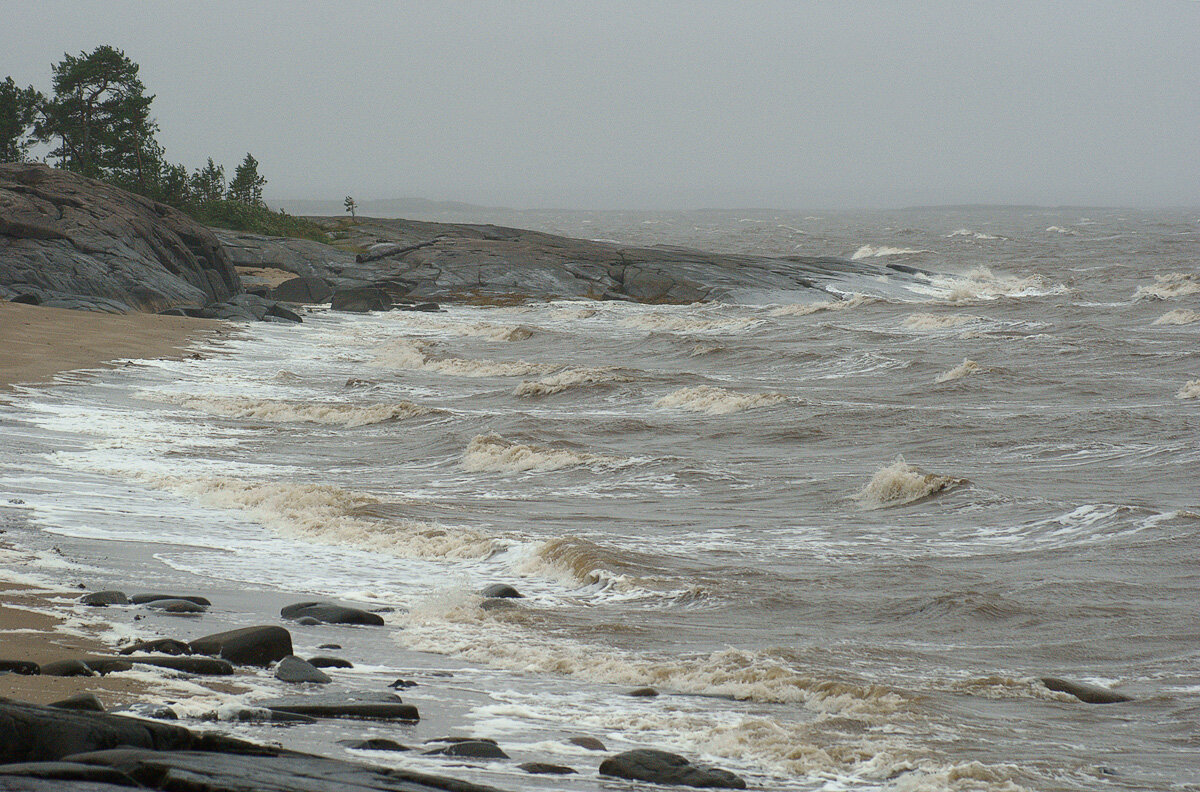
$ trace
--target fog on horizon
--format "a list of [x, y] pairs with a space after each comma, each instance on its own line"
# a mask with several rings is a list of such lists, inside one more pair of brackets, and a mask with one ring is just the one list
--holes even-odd
[[516, 208], [683, 209], [707, 207], [868, 208], [971, 203], [1144, 206], [1200, 205], [1200, 84], [1200, 2], [1018, 2], [1004, 4], [752, 2], [454, 2], [419, 4], [361, 2], [299, 6], [284, 2], [158, 4], [43, 1], [5, 5], [0, 33], [0, 75], [49, 91], [51, 65], [67, 54], [111, 43], [140, 65], [168, 160], [195, 168], [211, 156], [231, 172], [248, 150], [259, 160], [267, 200], [356, 198], [360, 201], [414, 196]]

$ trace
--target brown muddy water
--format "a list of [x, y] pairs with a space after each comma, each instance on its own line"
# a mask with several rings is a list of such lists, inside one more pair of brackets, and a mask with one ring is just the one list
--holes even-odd
[[[313, 312], [300, 327], [253, 326], [203, 360], [147, 362], [25, 393], [0, 409], [0, 495], [16, 500], [30, 526], [9, 536], [30, 549], [75, 548], [29, 574], [115, 584], [128, 574], [105, 543], [136, 542], [155, 586], [212, 584], [286, 602], [283, 592], [392, 607], [385, 630], [357, 634], [359, 671], [344, 684], [366, 688], [417, 664], [453, 670], [455, 682], [427, 693], [421, 711], [447, 711], [459, 732], [496, 738], [514, 756], [575, 765], [581, 775], [544, 781], [502, 763], [450, 770], [430, 757], [372, 754], [373, 761], [465, 775], [505, 788], [597, 790], [596, 759], [562, 738], [595, 735], [615, 749], [658, 746], [734, 770], [762, 789], [969, 790], [1200, 789], [1200, 215], [1194, 212], [979, 210], [814, 215], [529, 213], [499, 220], [578, 236], [782, 255], [797, 253], [901, 263], [941, 275], [886, 284], [849, 274], [836, 284], [845, 299], [744, 305], [647, 306], [579, 301], [366, 316]], [[1093, 706], [1044, 688], [1041, 675], [1112, 686], [1134, 701]], [[340, 756], [334, 731], [301, 726], [286, 736], [229, 727]], [[493, 582], [511, 583], [527, 596], [513, 608], [484, 610], [475, 592]], [[624, 695], [645, 684], [663, 693], [652, 700]]]

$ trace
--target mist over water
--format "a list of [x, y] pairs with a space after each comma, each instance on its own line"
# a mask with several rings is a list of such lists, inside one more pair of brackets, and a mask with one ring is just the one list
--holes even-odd
[[[469, 712], [481, 733], [531, 744], [562, 734], [592, 733], [617, 746], [652, 745], [705, 757], [768, 789], [1155, 789], [1199, 786], [1200, 622], [1197, 617], [1200, 439], [1200, 214], [981, 209], [817, 216], [744, 214], [529, 213], [496, 220], [579, 236], [775, 255], [810, 254], [907, 265], [942, 273], [929, 283], [889, 284], [847, 273], [836, 284], [843, 301], [673, 306], [564, 302], [361, 316], [314, 312], [300, 327], [248, 327], [206, 360], [145, 363], [20, 396], [0, 414], [16, 443], [0, 453], [0, 478], [49, 535], [162, 543], [155, 555], [169, 569], [249, 587], [274, 587], [398, 606], [379, 653], [409, 649], [433, 653], [490, 677], [489, 699]], [[1112, 685], [1136, 701], [1097, 708], [1040, 685], [1043, 674]], [[484, 610], [474, 592], [491, 582], [510, 582], [528, 596], [516, 608]], [[528, 782], [499, 766], [476, 776], [508, 789]], [[622, 691], [645, 684], [669, 695], [631, 700]], [[598, 789], [595, 777], [579, 776], [554, 788]]]

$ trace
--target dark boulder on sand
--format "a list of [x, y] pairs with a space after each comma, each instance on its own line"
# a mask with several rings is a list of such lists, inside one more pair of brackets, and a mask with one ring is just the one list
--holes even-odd
[[79, 600], [82, 604], [95, 607], [103, 607], [109, 605], [124, 605], [129, 604], [129, 600], [124, 592], [113, 590], [104, 590], [106, 591], [93, 592], [82, 596]]
[[171, 655], [189, 655], [193, 652], [188, 644], [176, 639], [165, 638], [139, 642], [118, 651], [122, 655], [128, 655], [136, 652], [157, 653]]
[[206, 608], [211, 607], [212, 603], [207, 598], [197, 595], [182, 595], [158, 593], [142, 593], [129, 596], [129, 603], [141, 605], [166, 600], [180, 600], [187, 601]]
[[265, 667], [288, 656], [293, 654], [291, 636], [287, 630], [278, 626], [258, 626], [237, 629], [203, 637], [190, 642], [189, 646], [193, 653], [218, 656], [236, 665], [251, 665]]
[[21, 660], [0, 659], [0, 674], [7, 673], [14, 673], [24, 675], [39, 675], [41, 671], [39, 664], [31, 661]]
[[240, 280], [221, 244], [209, 229], [169, 206], [69, 172], [34, 163], [0, 163], [0, 283], [12, 291], [37, 295], [41, 304], [97, 310], [132, 310], [154, 312], [179, 304], [206, 304], [226, 300], [241, 290]]
[[680, 785], [704, 788], [723, 788], [744, 789], [747, 785], [742, 778], [731, 772], [719, 769], [695, 766], [682, 756], [664, 751], [653, 749], [637, 749], [622, 753], [604, 760], [599, 767], [600, 775], [664, 784]]
[[93, 676], [94, 672], [90, 667], [81, 661], [76, 659], [70, 659], [41, 664], [41, 674], [45, 676], [71, 677], [80, 676]]
[[290, 619], [312, 618], [325, 623], [379, 626], [385, 623], [382, 617], [377, 614], [358, 609], [327, 602], [312, 601], [292, 604], [281, 609], [281, 616]]
[[317, 657], [308, 658], [307, 662], [315, 668], [344, 668], [346, 669], [353, 668], [353, 664], [349, 661], [345, 660], [341, 658], [324, 656], [315, 656]]
[[83, 692], [62, 700], [48, 704], [49, 707], [71, 710], [82, 711], [105, 712], [105, 707], [95, 694], [87, 692]]
[[207, 606], [185, 599], [156, 599], [145, 603], [145, 607], [176, 615], [197, 615], [207, 612]]
[[1131, 698], [1108, 688], [1091, 684], [1071, 681], [1053, 677], [1044, 677], [1040, 680], [1050, 690], [1069, 694], [1086, 703], [1099, 704], [1127, 702], [1132, 700]]

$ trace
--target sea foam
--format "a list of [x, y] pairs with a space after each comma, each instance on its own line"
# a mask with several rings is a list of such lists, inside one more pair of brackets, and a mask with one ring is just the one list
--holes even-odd
[[378, 350], [374, 365], [403, 369], [422, 370], [458, 377], [492, 377], [527, 376], [550, 372], [554, 366], [523, 361], [498, 361], [435, 357], [430, 342], [402, 339]]
[[552, 395], [574, 387], [601, 384], [630, 382], [633, 378], [616, 367], [597, 367], [595, 368], [568, 368], [538, 380], [522, 382], [514, 391], [514, 395], [521, 397]]
[[1193, 399], [1200, 398], [1200, 379], [1187, 381], [1179, 390], [1176, 394], [1176, 399]]
[[349, 428], [426, 415], [440, 411], [409, 402], [358, 405], [343, 403], [319, 403], [218, 396], [154, 395], [165, 401], [212, 415], [242, 419], [252, 419], [265, 422], [308, 423], [345, 426]]
[[1177, 309], [1164, 314], [1153, 322], [1154, 325], [1180, 325], [1189, 324], [1200, 321], [1200, 313], [1189, 309]]
[[845, 299], [808, 303], [792, 304], [780, 306], [771, 310], [768, 315], [775, 317], [809, 315], [815, 313], [829, 311], [840, 311], [880, 302], [878, 298], [860, 294], [853, 294]]
[[917, 249], [886, 246], [879, 246], [863, 245], [852, 254], [851, 260], [861, 260], [867, 258], [920, 254], [933, 252], [925, 249]]
[[711, 386], [702, 385], [677, 390], [655, 401], [654, 406], [658, 407], [673, 408], [711, 415], [723, 415], [763, 407], [773, 406], [787, 401], [788, 397], [781, 393], [772, 392], [760, 393], [741, 393]]
[[628, 460], [563, 449], [513, 442], [493, 433], [476, 435], [470, 442], [460, 463], [461, 468], [469, 472], [494, 472], [505, 473], [535, 471], [547, 471], [580, 466], [603, 467], [617, 467], [627, 464]]
[[1176, 272], [1163, 275], [1155, 275], [1155, 285], [1138, 287], [1135, 291], [1133, 299], [1147, 299], [1166, 300], [1200, 293], [1200, 277], [1193, 273], [1180, 273]]
[[907, 328], [919, 330], [931, 330], [956, 328], [969, 323], [985, 321], [983, 317], [966, 314], [939, 314], [918, 313], [908, 316], [902, 324]]
[[935, 379], [935, 383], [939, 384], [957, 380], [970, 375], [978, 373], [985, 370], [974, 361], [965, 357], [961, 364], [939, 375]]

